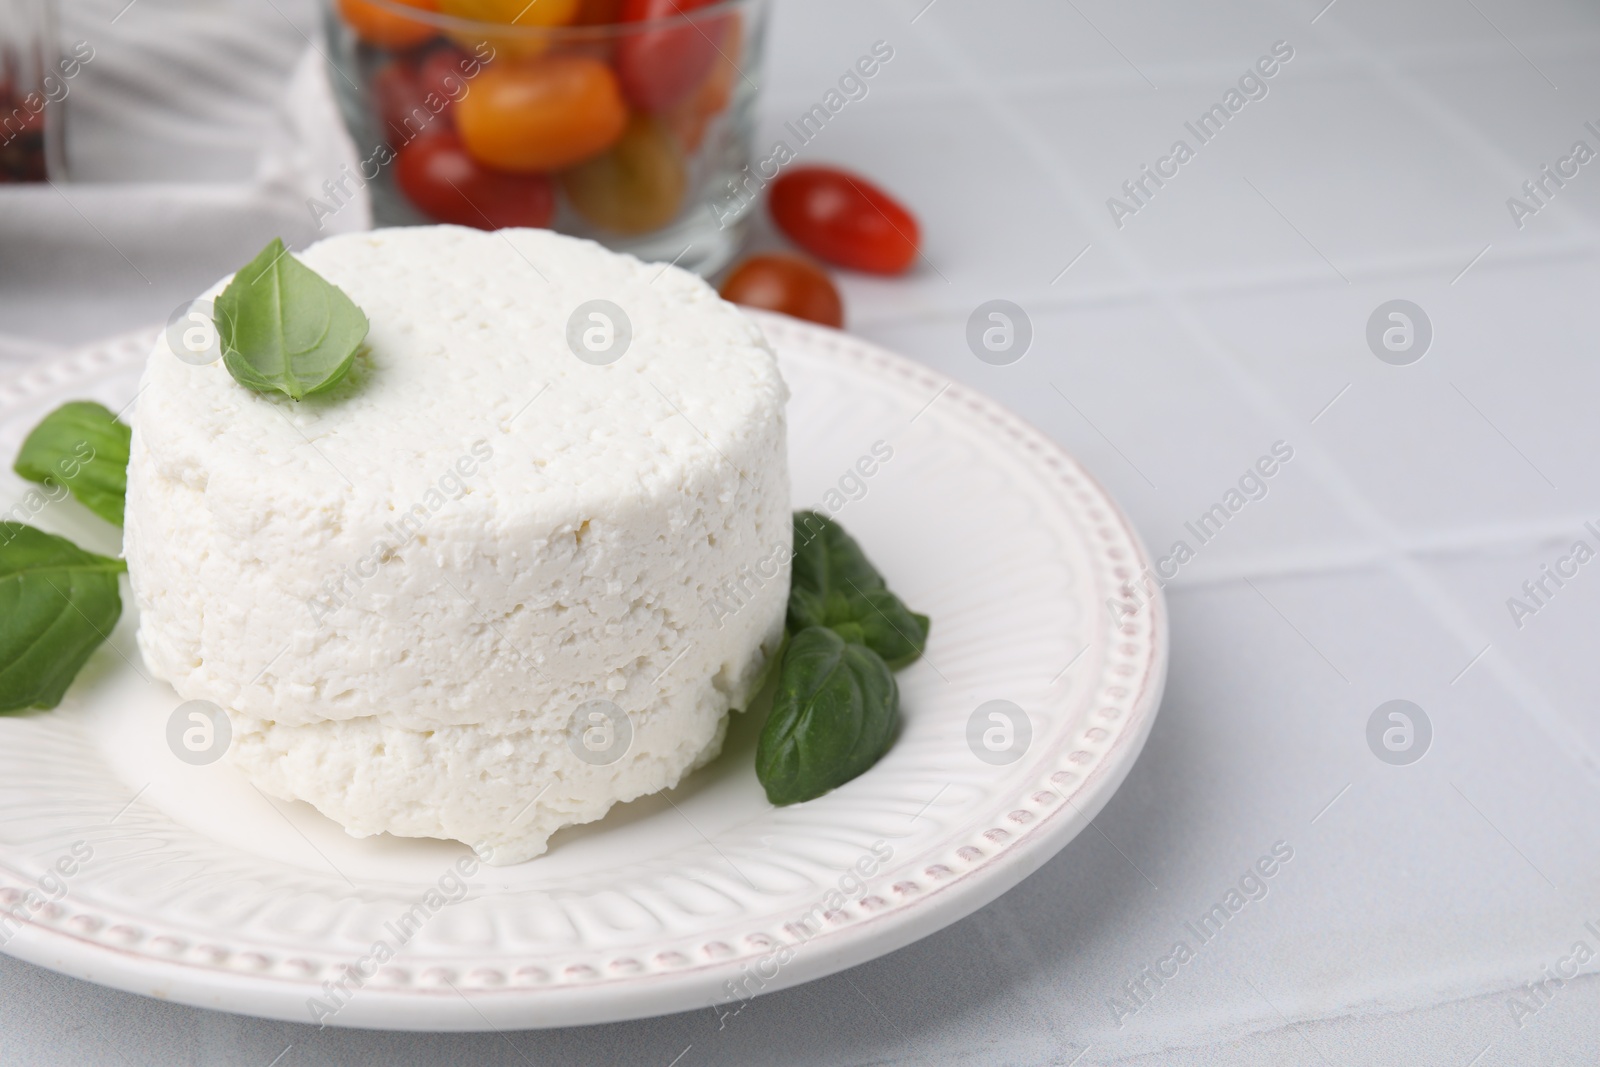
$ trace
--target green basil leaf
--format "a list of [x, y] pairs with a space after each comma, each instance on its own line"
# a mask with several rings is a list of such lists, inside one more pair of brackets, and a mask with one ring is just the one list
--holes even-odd
[[854, 541], [838, 524], [818, 512], [800, 511], [793, 515], [793, 554], [789, 617], [789, 627], [797, 630], [808, 626], [829, 624], [830, 608], [837, 609], [839, 599], [852, 585], [862, 588], [882, 588], [886, 583]]
[[34, 428], [23, 444], [13, 467], [18, 475], [35, 483], [64, 485], [74, 497], [99, 516], [116, 525], [122, 526], [131, 430], [108, 409], [96, 402], [76, 401], [59, 407]]
[[242, 268], [213, 304], [226, 367], [239, 384], [260, 392], [281, 392], [296, 400], [329, 389], [345, 377], [370, 327], [367, 318], [345, 293], [299, 262], [276, 237], [253, 261]]
[[929, 616], [911, 612], [887, 587], [862, 592], [849, 602], [863, 635], [861, 642], [884, 659], [891, 669], [898, 670], [910, 664], [920, 657], [926, 644], [930, 628]]
[[849, 642], [862, 643], [879, 655], [896, 670], [917, 660], [926, 644], [930, 625], [928, 617], [910, 611], [890, 589], [855, 541], [836, 522], [816, 512], [802, 511], [794, 514], [794, 551], [787, 623], [795, 631], [814, 625], [832, 628]]
[[890, 669], [877, 654], [865, 646], [849, 643], [829, 628], [812, 626], [792, 635], [782, 663], [773, 707], [757, 744], [756, 772], [771, 803], [782, 806], [813, 799], [865, 772], [884, 754], [893, 738], [898, 721], [898, 689]]
[[19, 523], [0, 522], [0, 712], [55, 707], [90, 655], [108, 637], [122, 610], [117, 577], [126, 569], [123, 561], [86, 552], [67, 540]]

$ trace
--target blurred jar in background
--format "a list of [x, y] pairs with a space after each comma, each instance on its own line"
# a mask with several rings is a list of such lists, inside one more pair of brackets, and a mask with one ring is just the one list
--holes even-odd
[[747, 213], [716, 206], [748, 161], [765, 14], [763, 0], [327, 0], [330, 77], [361, 161], [360, 173], [330, 184], [326, 206], [332, 212], [357, 182], [370, 189], [377, 226], [444, 222], [490, 229], [511, 226], [547, 227], [598, 240], [611, 248], [709, 273], [725, 264], [739, 244]]
[[61, 151], [65, 108], [61, 105], [70, 91], [70, 78], [76, 74], [77, 60], [61, 55], [53, 0], [0, 0], [0, 182], [39, 182], [65, 176]]

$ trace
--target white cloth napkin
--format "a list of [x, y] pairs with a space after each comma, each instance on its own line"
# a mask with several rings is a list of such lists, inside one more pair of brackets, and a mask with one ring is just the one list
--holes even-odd
[[77, 0], [62, 11], [62, 36], [68, 47], [82, 40], [93, 50], [61, 104], [67, 120], [68, 179], [49, 184], [0, 186], [0, 372], [86, 341], [164, 319], [174, 308], [254, 255], [274, 235], [299, 248], [323, 236], [370, 227], [370, 206], [363, 192], [319, 227], [306, 204], [325, 180], [358, 160], [338, 116], [318, 35], [315, 0], [116, 0]]

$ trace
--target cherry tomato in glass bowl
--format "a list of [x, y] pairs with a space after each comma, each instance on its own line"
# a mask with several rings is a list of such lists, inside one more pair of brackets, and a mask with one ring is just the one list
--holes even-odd
[[595, 226], [620, 234], [644, 233], [666, 225], [677, 213], [687, 189], [687, 171], [677, 143], [659, 120], [646, 115], [635, 115], [620, 140], [608, 152], [561, 174], [561, 185], [576, 212]]
[[[407, 17], [367, 0], [339, 0], [338, 7], [341, 18], [362, 41], [377, 47], [392, 49], [404, 49], [423, 43], [437, 34], [437, 30], [424, 21]], [[438, 11], [438, 0], [395, 0], [396, 3], [430, 12]]]
[[579, 8], [573, 21], [574, 25], [610, 25], [621, 21], [621, 12], [623, 0], [580, 0]]
[[477, 60], [451, 45], [441, 45], [420, 58], [404, 56], [391, 60], [372, 76], [371, 87], [374, 104], [384, 128], [382, 134], [394, 143], [404, 143], [423, 135], [449, 127], [454, 103], [466, 94], [472, 73], [482, 69]]
[[698, 149], [711, 122], [726, 110], [732, 98], [742, 47], [743, 27], [736, 13], [728, 18], [718, 56], [714, 60], [710, 73], [692, 94], [665, 114], [667, 122], [687, 151], [692, 153]]
[[788, 254], [769, 254], [750, 257], [735, 267], [721, 285], [720, 294], [733, 303], [777, 312], [836, 328], [843, 327], [843, 306], [839, 293], [827, 274], [808, 260]]
[[537, 173], [564, 169], [602, 153], [620, 138], [628, 122], [627, 109], [611, 70], [596, 59], [572, 55], [557, 55], [516, 62], [499, 61], [484, 68], [454, 108], [456, 126], [469, 153], [487, 166], [515, 173]]
[[418, 83], [416, 66], [410, 59], [402, 57], [389, 61], [373, 74], [370, 83], [372, 104], [382, 125], [380, 136], [403, 141], [428, 131], [433, 126], [434, 116], [423, 103], [423, 93]]
[[909, 268], [917, 256], [920, 239], [919, 226], [914, 216], [890, 195], [858, 175], [830, 167], [804, 167], [787, 172], [774, 181], [769, 191], [769, 210], [778, 228], [800, 247], [823, 260], [852, 269], [879, 274], [899, 274]]
[[0, 141], [0, 183], [17, 182], [44, 182], [47, 178], [44, 145], [44, 128], [43, 111], [30, 111], [21, 97], [14, 96], [9, 85], [0, 82], [0, 114], [9, 113], [4, 141]]
[[506, 174], [484, 167], [468, 153], [455, 133], [446, 131], [413, 141], [399, 150], [395, 163], [395, 180], [401, 191], [422, 213], [437, 221], [485, 229], [547, 226], [553, 216], [555, 199], [553, 184], [547, 176]]
[[[437, 0], [444, 14], [485, 23], [535, 28], [559, 27], [571, 23], [578, 12], [582, 0]], [[451, 37], [465, 47], [472, 48], [486, 41], [494, 47], [498, 56], [508, 58], [528, 58], [545, 53], [553, 42], [544, 35], [537, 33], [476, 34], [456, 30]]]
[[456, 17], [508, 25], [549, 27], [563, 25], [572, 21], [583, 0], [436, 0], [443, 12]]
[[725, 31], [727, 15], [689, 23], [682, 17], [719, 0], [623, 0], [621, 17], [624, 24], [675, 18], [685, 24], [625, 34], [617, 43], [616, 66], [625, 95], [636, 108], [649, 112], [662, 112], [681, 102], [705, 80], [718, 57], [718, 43]]
[[443, 115], [447, 117], [454, 103], [466, 95], [470, 81], [483, 69], [482, 63], [473, 56], [449, 43], [442, 43], [438, 46], [429, 50], [418, 65], [417, 76], [418, 82], [424, 93], [434, 93], [444, 101]]

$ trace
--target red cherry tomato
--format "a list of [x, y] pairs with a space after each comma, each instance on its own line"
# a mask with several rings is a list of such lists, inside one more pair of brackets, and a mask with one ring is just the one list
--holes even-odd
[[706, 79], [718, 57], [718, 44], [725, 31], [726, 16], [689, 23], [681, 17], [719, 0], [624, 0], [621, 11], [622, 24], [671, 19], [685, 22], [669, 28], [628, 33], [618, 40], [616, 56], [617, 73], [625, 96], [637, 108], [649, 112], [665, 111], [682, 101]]
[[735, 14], [725, 20], [721, 49], [708, 76], [693, 92], [664, 114], [668, 125], [679, 138], [686, 151], [692, 153], [698, 150], [711, 123], [726, 110], [732, 98], [738, 75], [738, 64], [742, 49], [743, 28], [739, 16]]
[[554, 212], [554, 190], [551, 181], [543, 175], [514, 175], [487, 169], [469, 155], [454, 132], [443, 131], [414, 141], [400, 149], [395, 165], [395, 178], [400, 189], [420, 211], [437, 221], [485, 229], [547, 226]]
[[[0, 82], [0, 116], [5, 116], [6, 125], [0, 128], [0, 183], [14, 182], [42, 182], [46, 180], [43, 110], [31, 111], [23, 97], [13, 96], [8, 84]], [[31, 101], [37, 106], [42, 97]]]
[[448, 44], [431, 50], [420, 60], [404, 57], [389, 62], [372, 77], [374, 104], [383, 123], [382, 135], [396, 143], [404, 143], [424, 134], [449, 128], [455, 103], [469, 91], [469, 70], [481, 69], [481, 65], [466, 53]]
[[839, 293], [825, 272], [807, 260], [788, 254], [771, 254], [750, 257], [734, 268], [720, 288], [723, 297], [733, 303], [774, 311], [836, 328], [843, 326], [843, 308]]
[[622, 0], [580, 0], [577, 13], [573, 20], [574, 25], [608, 25], [621, 21]]
[[425, 93], [434, 93], [445, 103], [441, 114], [447, 118], [455, 103], [469, 91], [472, 75], [482, 70], [482, 64], [472, 56], [451, 44], [443, 44], [428, 52], [419, 64], [418, 83]]
[[860, 176], [829, 167], [799, 167], [779, 177], [770, 187], [769, 209], [778, 228], [798, 245], [819, 258], [841, 266], [872, 273], [897, 274], [908, 269], [917, 256], [921, 233], [915, 217], [892, 197]]
[[423, 92], [418, 84], [415, 64], [407, 58], [399, 58], [386, 64], [373, 75], [371, 85], [373, 107], [383, 125], [378, 136], [397, 142], [404, 142], [433, 127], [434, 117], [423, 104]]

